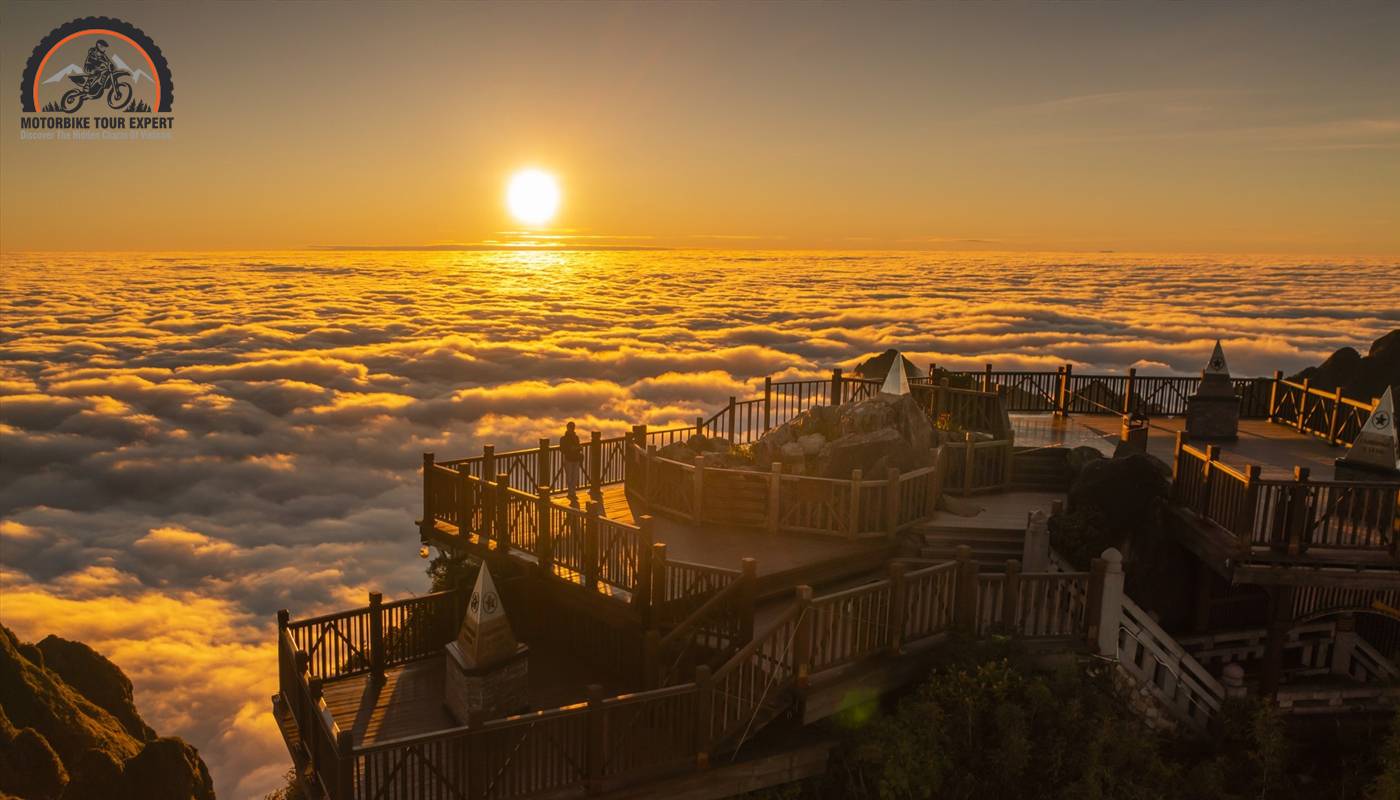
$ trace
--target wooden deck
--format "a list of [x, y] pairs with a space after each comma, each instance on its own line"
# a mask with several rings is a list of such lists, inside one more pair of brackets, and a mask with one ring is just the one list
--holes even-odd
[[[1299, 432], [1287, 426], [1260, 419], [1243, 419], [1239, 425], [1239, 439], [1233, 442], [1220, 442], [1222, 462], [1237, 467], [1253, 464], [1261, 466], [1261, 476], [1267, 478], [1292, 477], [1294, 465], [1310, 468], [1313, 479], [1331, 479], [1334, 471], [1333, 460], [1345, 454], [1345, 449], [1333, 446], [1315, 436]], [[1017, 446], [1037, 447], [1060, 446], [1068, 447], [1091, 446], [1110, 456], [1118, 440], [1121, 424], [1120, 417], [1080, 415], [1057, 419], [1047, 414], [1012, 414]], [[1158, 417], [1150, 420], [1148, 452], [1167, 463], [1172, 463], [1176, 434], [1185, 427], [1185, 417]]]
[[[667, 559], [737, 570], [743, 558], [750, 557], [757, 560], [758, 575], [769, 585], [779, 576], [794, 578], [846, 563], [883, 563], [891, 546], [884, 540], [851, 539], [815, 534], [772, 534], [757, 530], [728, 527], [711, 523], [700, 525], [655, 514], [654, 541], [667, 544]], [[605, 517], [632, 524], [642, 513], [626, 495], [622, 484], [605, 486], [601, 495]]]
[[[351, 731], [356, 745], [370, 744], [459, 726], [444, 706], [444, 656], [438, 655], [386, 670], [384, 683], [376, 687], [366, 673], [324, 683], [324, 701], [337, 724]], [[529, 709], [553, 708], [585, 701], [586, 685], [596, 682], [612, 695], [625, 688], [588, 667], [570, 654], [536, 647], [530, 653]]]

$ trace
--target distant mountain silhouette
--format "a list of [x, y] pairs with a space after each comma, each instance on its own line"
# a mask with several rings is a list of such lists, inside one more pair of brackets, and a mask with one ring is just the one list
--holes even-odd
[[0, 625], [0, 797], [14, 796], [43, 800], [214, 800], [212, 780], [196, 749], [177, 738], [160, 738], [141, 718], [133, 703], [131, 683], [117, 666], [84, 644], [50, 636], [35, 644], [20, 643], [9, 629]]
[[1362, 357], [1355, 348], [1345, 347], [1337, 350], [1319, 366], [1306, 368], [1288, 379], [1297, 382], [1308, 378], [1311, 386], [1327, 391], [1333, 391], [1340, 387], [1346, 397], [1368, 402], [1382, 394], [1387, 386], [1393, 387], [1395, 392], [1400, 393], [1400, 329], [1396, 329], [1376, 340], [1371, 346], [1367, 355]]
[[[894, 358], [899, 355], [897, 350], [889, 349], [879, 355], [870, 358], [862, 362], [855, 367], [854, 371], [857, 376], [867, 379], [883, 380], [888, 374]], [[906, 376], [910, 378], [921, 377], [921, 373], [915, 364], [906, 357], [902, 357]]]

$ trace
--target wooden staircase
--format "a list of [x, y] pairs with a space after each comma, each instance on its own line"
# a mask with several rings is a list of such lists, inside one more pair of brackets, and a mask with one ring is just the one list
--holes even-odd
[[916, 532], [919, 537], [919, 553], [922, 558], [939, 561], [950, 561], [956, 558], [958, 546], [971, 546], [973, 560], [984, 570], [1000, 570], [1005, 568], [1006, 560], [1021, 559], [1025, 534], [1024, 529], [1006, 528], [991, 528], [942, 524], [938, 526], [921, 526]]
[[1038, 490], [1067, 491], [1069, 484], [1069, 472], [1066, 460], [1069, 451], [1063, 447], [1041, 447], [1022, 450], [1014, 453], [1012, 458], [1011, 481], [1012, 488]]

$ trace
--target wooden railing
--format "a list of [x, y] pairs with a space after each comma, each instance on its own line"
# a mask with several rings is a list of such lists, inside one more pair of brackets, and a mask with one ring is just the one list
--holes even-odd
[[1010, 483], [1014, 448], [1012, 440], [975, 441], [969, 433], [964, 442], [949, 442], [940, 447], [940, 455], [946, 466], [940, 488], [944, 491], [956, 492], [966, 495], [979, 492], [1004, 490]]
[[1086, 627], [1086, 610], [1089, 572], [1020, 573], [1019, 562], [1009, 561], [1005, 573], [984, 573], [977, 576], [976, 632], [980, 635], [994, 633], [1007, 634], [1030, 639], [1051, 639], [1081, 637]]
[[[1114, 414], [1139, 413], [1151, 416], [1181, 416], [1187, 412], [1187, 399], [1199, 389], [1200, 377], [1138, 375], [1135, 367], [1124, 374], [1075, 374], [1071, 365], [1066, 365], [1054, 371], [994, 371], [989, 363], [985, 371], [948, 372], [952, 380], [969, 382], [986, 392], [1002, 386], [1003, 401], [1008, 412], [1048, 412], [1078, 414]], [[1235, 378], [1232, 382], [1241, 401], [1241, 418], [1271, 418], [1270, 394], [1276, 378]]]
[[1344, 397], [1340, 388], [1330, 392], [1312, 388], [1307, 378], [1300, 383], [1284, 380], [1281, 373], [1275, 372], [1267, 412], [1268, 420], [1322, 438], [1332, 444], [1347, 445], [1354, 441], [1378, 402], [1378, 398], [1367, 402]]
[[1226, 694], [1224, 687], [1200, 662], [1170, 635], [1165, 632], [1139, 607], [1125, 596], [1122, 600], [1122, 613], [1119, 630], [1118, 651], [1119, 666], [1135, 677], [1141, 685], [1145, 686], [1180, 719], [1203, 731], [1220, 709]]
[[374, 671], [382, 673], [384, 668], [439, 654], [442, 647], [456, 635], [463, 610], [461, 592], [446, 591], [384, 604], [379, 593], [370, 593], [367, 607], [289, 622], [282, 625], [294, 648], [305, 655], [309, 677], [328, 680]]
[[629, 601], [647, 607], [650, 603], [651, 520], [645, 515], [632, 525], [603, 517], [600, 503], [590, 501], [586, 510], [555, 500], [548, 488], [540, 486], [534, 494], [518, 490], [505, 482], [489, 483], [466, 472], [451, 471], [425, 458], [423, 537], [434, 535], [438, 521], [455, 527], [462, 544], [483, 554], [493, 551], [517, 551], [531, 555], [545, 573], [609, 594], [627, 593]]
[[1307, 468], [1296, 468], [1293, 480], [1261, 479], [1259, 467], [1251, 465], [1239, 470], [1220, 461], [1218, 446], [1194, 447], [1178, 439], [1173, 468], [1172, 498], [1175, 503], [1232, 535], [1241, 554], [1256, 546], [1270, 548], [1274, 556], [1303, 557], [1310, 548], [1325, 550], [1330, 558], [1365, 551], [1397, 554], [1400, 540], [1400, 495], [1395, 484], [1378, 482], [1312, 481]]
[[[959, 561], [907, 572], [904, 563], [892, 562], [887, 579], [816, 598], [808, 587], [798, 587], [795, 602], [753, 635], [752, 566], [746, 565], [744, 577], [713, 594], [706, 603], [715, 609], [739, 598], [745, 618], [728, 656], [717, 669], [703, 662], [694, 668], [694, 681], [605, 698], [600, 687], [589, 687], [586, 702], [370, 745], [354, 746], [350, 732], [337, 727], [319, 694], [322, 681], [307, 670], [311, 659], [300, 643], [314, 641], [327, 620], [348, 620], [370, 615], [370, 608], [291, 623], [279, 613], [279, 702], [286, 704], [306, 753], [304, 763], [331, 800], [427, 800], [511, 798], [586, 790], [594, 792], [706, 764], [712, 753], [735, 751], [768, 722], [789, 708], [813, 677], [865, 659], [901, 653], [904, 647], [945, 635], [962, 620], [970, 636], [975, 615], [958, 609], [976, 601], [977, 570], [968, 547], [960, 550]], [[1018, 607], [1045, 606], [1037, 597], [1103, 596], [1103, 589], [1085, 585], [1083, 574], [1021, 575], [1025, 589], [1015, 593]], [[1083, 606], [1054, 605], [1055, 629], [1069, 647], [1080, 647], [1091, 636]], [[378, 606], [378, 613], [397, 620], [403, 609], [418, 608], [432, 618], [458, 607], [436, 595]], [[1040, 638], [1040, 628], [1023, 626], [1008, 633]], [[426, 649], [433, 636], [412, 639]]]
[[684, 619], [675, 624], [663, 637], [656, 630], [648, 634], [644, 670], [651, 688], [663, 687], [689, 679], [698, 665], [707, 664], [713, 669], [751, 640], [756, 593], [756, 564], [753, 559], [744, 559], [738, 578], [718, 589], [703, 595], [690, 595], [704, 600]]
[[[630, 467], [642, 477], [627, 482], [628, 491], [651, 508], [696, 522], [777, 531], [834, 534], [843, 536], [884, 535], [932, 515], [939, 498], [941, 475], [938, 465], [900, 473], [893, 469], [880, 479], [868, 480], [856, 469], [848, 480], [787, 474], [777, 464], [768, 472], [707, 467], [702, 455], [692, 465], [658, 456], [654, 445], [643, 451], [633, 444]], [[977, 481], [992, 480], [992, 474], [1004, 481], [1009, 469], [1009, 448], [1005, 442], [974, 444], [973, 485], [984, 489]]]
[[[441, 469], [468, 475], [494, 484], [503, 474], [509, 487], [532, 495], [542, 486], [549, 488], [552, 494], [567, 490], [566, 466], [558, 444], [546, 438], [541, 438], [538, 447], [497, 453], [493, 446], [485, 446], [482, 455], [464, 459], [436, 462], [429, 461], [425, 453], [425, 464], [434, 463]], [[604, 437], [595, 430], [590, 438], [581, 442], [582, 456], [578, 469], [578, 488], [595, 493], [603, 486], [621, 483], [625, 476], [625, 456], [627, 436]]]

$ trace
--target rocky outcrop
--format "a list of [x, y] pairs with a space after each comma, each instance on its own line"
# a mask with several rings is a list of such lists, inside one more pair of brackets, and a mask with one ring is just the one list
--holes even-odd
[[1340, 387], [1346, 397], [1367, 402], [1381, 395], [1388, 386], [1400, 394], [1400, 328], [1376, 340], [1364, 357], [1352, 347], [1340, 348], [1319, 366], [1306, 368], [1288, 379], [1295, 382], [1308, 378], [1311, 386], [1327, 391], [1334, 391]]
[[50, 635], [36, 645], [44, 657], [43, 666], [60, 677], [73, 689], [117, 718], [128, 733], [143, 741], [155, 738], [155, 732], [141, 720], [132, 698], [132, 684], [118, 667], [83, 643], [63, 639]]
[[177, 738], [160, 738], [140, 717], [132, 701], [130, 682], [117, 666], [83, 644], [49, 637], [36, 646], [19, 642], [8, 629], [0, 626], [0, 792], [37, 800], [137, 800], [214, 800], [213, 781], [195, 749]]
[[923, 377], [921, 373], [913, 362], [899, 354], [896, 349], [888, 349], [879, 355], [871, 357], [857, 365], [854, 369], [854, 375], [866, 379], [883, 381], [888, 375], [893, 361], [897, 357], [902, 360], [907, 378]]
[[931, 465], [938, 438], [927, 417], [911, 396], [880, 394], [868, 399], [838, 406], [819, 406], [811, 408], [770, 432], [752, 446], [752, 461], [759, 465], [783, 464], [785, 471], [822, 477], [849, 478], [853, 470], [860, 469], [866, 477], [882, 477], [891, 466], [905, 471]]

